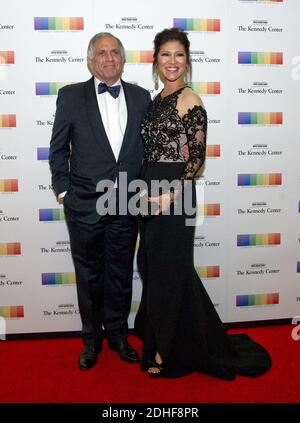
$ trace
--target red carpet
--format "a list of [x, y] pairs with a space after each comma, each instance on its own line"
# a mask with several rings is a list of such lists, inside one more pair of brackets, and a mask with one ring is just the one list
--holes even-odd
[[[171, 403], [234, 402], [250, 403], [263, 402], [299, 402], [300, 382], [300, 341], [293, 341], [291, 337], [292, 326], [271, 326], [233, 330], [229, 333], [239, 333], [244, 332], [266, 347], [273, 359], [273, 368], [266, 374], [256, 379], [237, 377], [234, 382], [224, 381], [198, 373], [179, 379], [172, 380], [160, 379], [151, 379], [139, 370], [139, 366], [125, 363], [119, 360], [117, 353], [108, 350], [106, 342], [96, 367], [86, 372], [80, 371], [77, 366], [77, 359], [82, 347], [80, 338], [38, 340], [0, 341], [0, 402], [5, 403], [17, 402], [28, 403], [34, 402], [53, 403], [68, 402], [75, 403], [95, 402], [99, 403], [130, 402], [144, 403], [166, 402]], [[140, 351], [142, 346], [139, 340], [131, 335], [130, 342]]]

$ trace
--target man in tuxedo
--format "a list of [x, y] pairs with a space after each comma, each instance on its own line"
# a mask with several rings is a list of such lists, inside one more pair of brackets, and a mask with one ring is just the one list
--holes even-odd
[[127, 342], [128, 328], [127, 321], [131, 306], [133, 261], [137, 232], [137, 219], [129, 215], [108, 214], [100, 216], [96, 209], [96, 203], [101, 193], [96, 191], [97, 183], [106, 180], [111, 180], [116, 191], [125, 187], [118, 187], [119, 172], [126, 172], [128, 184], [139, 176], [143, 153], [143, 147], [140, 135], [140, 124], [147, 110], [151, 100], [149, 93], [141, 87], [124, 82], [121, 78], [125, 61], [125, 50], [120, 40], [109, 33], [98, 33], [89, 42], [87, 62], [93, 77], [85, 82], [66, 86], [60, 89], [57, 100], [57, 107], [50, 146], [49, 162], [52, 174], [52, 185], [59, 202], [64, 204], [65, 216], [69, 232], [72, 256], [76, 274], [78, 301], [82, 325], [82, 336], [84, 347], [79, 359], [79, 368], [85, 370], [95, 366], [105, 336], [107, 339], [109, 348], [117, 352], [122, 360], [135, 363], [139, 361], [138, 353]]

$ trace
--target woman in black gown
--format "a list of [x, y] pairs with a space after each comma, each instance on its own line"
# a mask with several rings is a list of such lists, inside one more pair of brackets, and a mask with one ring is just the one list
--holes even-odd
[[[193, 255], [194, 226], [186, 225], [187, 213], [175, 213], [175, 204], [182, 199], [188, 187], [192, 187], [192, 200], [195, 206], [195, 187], [193, 179], [205, 161], [207, 118], [201, 99], [183, 81], [190, 68], [189, 41], [185, 32], [172, 28], [157, 34], [154, 41], [154, 70], [164, 82], [164, 88], [156, 97], [142, 124], [142, 131], [145, 153], [142, 175], [150, 190], [148, 202], [157, 206], [158, 210], [152, 218], [140, 219], [140, 245], [138, 253], [138, 265], [143, 283], [143, 290], [141, 302], [135, 321], [136, 332], [143, 339], [143, 348], [141, 368], [147, 371], [151, 377], [177, 377], [198, 371], [232, 381], [236, 374], [255, 377], [267, 371], [271, 366], [271, 360], [267, 351], [244, 334], [228, 336], [220, 319], [194, 268]], [[161, 195], [151, 195], [151, 183], [162, 180], [177, 181], [177, 188], [168, 192], [162, 191]]]

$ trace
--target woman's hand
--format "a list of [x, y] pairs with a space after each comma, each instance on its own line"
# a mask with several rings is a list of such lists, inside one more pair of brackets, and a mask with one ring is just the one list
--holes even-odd
[[169, 209], [171, 205], [174, 201], [174, 194], [170, 192], [157, 196], [148, 197], [148, 201], [152, 203], [156, 203], [158, 209], [155, 214], [156, 215], [158, 215], [165, 212]]

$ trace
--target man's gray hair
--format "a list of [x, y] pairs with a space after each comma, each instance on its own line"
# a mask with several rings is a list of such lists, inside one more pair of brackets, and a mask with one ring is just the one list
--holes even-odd
[[110, 33], [106, 32], [100, 32], [93, 36], [88, 44], [87, 55], [89, 59], [93, 58], [94, 52], [94, 46], [97, 40], [100, 39], [108, 37], [113, 38], [116, 40], [119, 46], [122, 58], [126, 59], [125, 58], [125, 50], [123, 45], [119, 38], [116, 37]]

